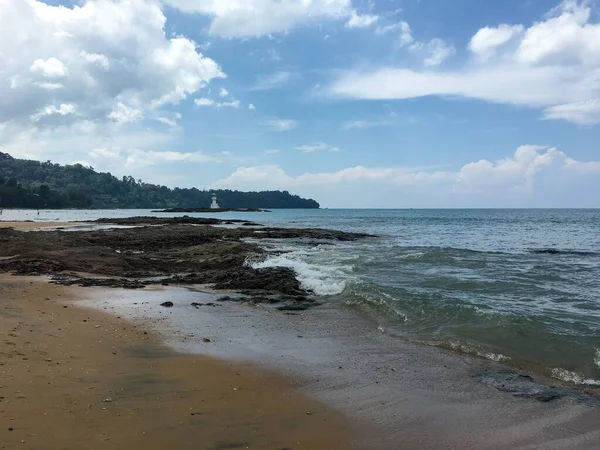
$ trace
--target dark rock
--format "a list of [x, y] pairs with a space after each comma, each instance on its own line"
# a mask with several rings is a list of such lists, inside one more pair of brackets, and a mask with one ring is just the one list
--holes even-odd
[[169, 308], [174, 306], [173, 302], [169, 301], [167, 301], [163, 303], [162, 302], [160, 306], [166, 307]]
[[600, 399], [587, 393], [581, 389], [564, 386], [555, 386], [546, 384], [536, 380], [532, 376], [517, 373], [507, 369], [498, 369], [489, 368], [480, 370], [473, 375], [474, 378], [486, 385], [494, 388], [500, 391], [509, 393], [517, 397], [530, 399], [542, 402], [551, 402], [559, 399], [566, 398], [591, 406], [600, 407]]

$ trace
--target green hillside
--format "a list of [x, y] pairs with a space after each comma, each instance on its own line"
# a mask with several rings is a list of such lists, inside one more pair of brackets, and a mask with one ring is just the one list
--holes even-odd
[[130, 176], [119, 179], [109, 173], [100, 173], [78, 164], [62, 166], [49, 161], [44, 162], [16, 159], [7, 154], [0, 152], [0, 208], [32, 208], [37, 209], [84, 208], [107, 209], [188, 208], [209, 207], [211, 192], [217, 192], [219, 205], [223, 208], [319, 208], [319, 204], [311, 199], [304, 199], [285, 191], [244, 192], [227, 190], [205, 191], [194, 188], [190, 189], [171, 188], [145, 183]]

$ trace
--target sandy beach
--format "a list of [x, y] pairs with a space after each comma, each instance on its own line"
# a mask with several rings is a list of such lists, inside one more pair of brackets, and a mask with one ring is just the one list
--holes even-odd
[[0, 327], [2, 333], [0, 351], [0, 448], [69, 449], [227, 449], [240, 448], [273, 449], [294, 448], [321, 449], [354, 448], [342, 415], [296, 392], [293, 381], [240, 364], [233, 364], [208, 358], [177, 353], [164, 347], [151, 333], [114, 316], [74, 306], [72, 301], [82, 294], [76, 289], [50, 285], [43, 278], [1, 276], [0, 281]]

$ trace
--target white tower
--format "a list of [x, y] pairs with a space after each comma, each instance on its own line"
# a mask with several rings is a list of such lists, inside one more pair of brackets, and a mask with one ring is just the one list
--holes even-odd
[[212, 202], [210, 208], [213, 209], [220, 209], [220, 208], [217, 202], [217, 196], [214, 192], [212, 195]]

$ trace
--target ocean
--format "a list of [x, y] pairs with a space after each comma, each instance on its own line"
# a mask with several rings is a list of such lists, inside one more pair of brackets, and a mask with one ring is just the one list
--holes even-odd
[[[375, 322], [380, 331], [394, 337], [501, 362], [507, 365], [557, 379], [581, 384], [600, 385], [600, 210], [324, 210], [276, 210], [270, 213], [216, 213], [216, 217], [246, 219], [273, 226], [329, 228], [374, 234], [379, 237], [359, 242], [343, 243], [299, 241], [260, 241], [271, 253], [265, 261], [248, 261], [255, 267], [292, 267], [303, 286], [333, 305], [365, 315]], [[4, 210], [0, 220], [78, 221], [106, 217], [122, 217], [142, 215], [166, 215], [143, 210], [43, 211]], [[189, 216], [210, 217], [208, 212]]]

